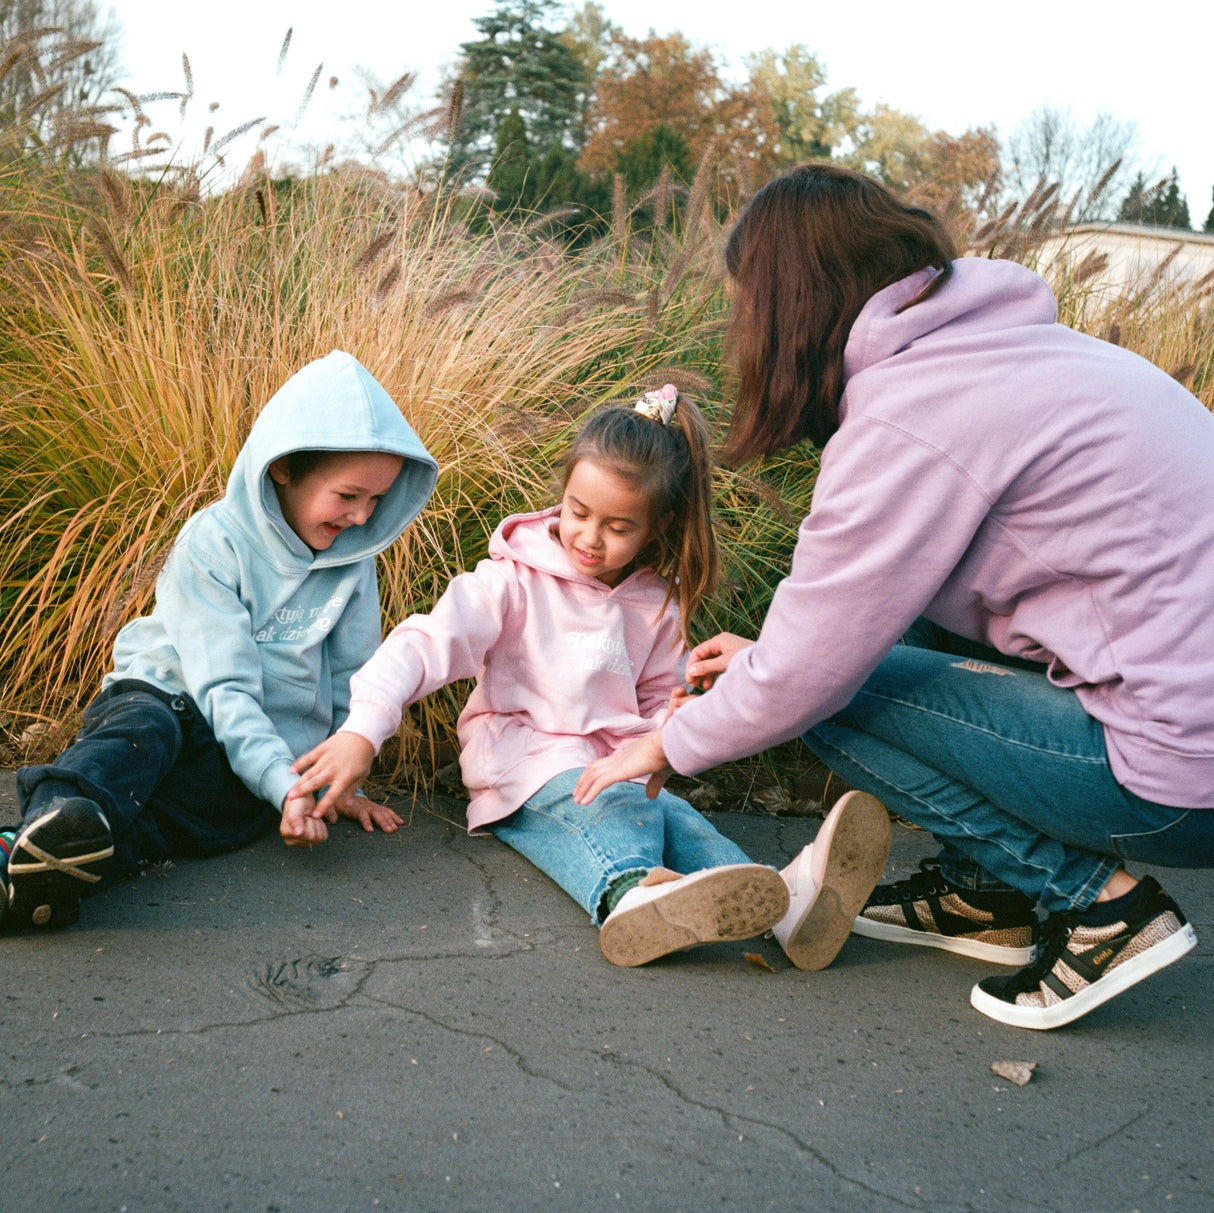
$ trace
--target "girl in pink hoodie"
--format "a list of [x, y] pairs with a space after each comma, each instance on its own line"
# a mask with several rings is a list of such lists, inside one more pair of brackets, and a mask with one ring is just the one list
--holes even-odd
[[587, 804], [612, 781], [673, 769], [688, 775], [798, 735], [837, 772], [937, 836], [941, 856], [913, 878], [878, 889], [854, 926], [863, 935], [1027, 968], [979, 982], [970, 993], [975, 1009], [1010, 1025], [1048, 1029], [1074, 1020], [1193, 949], [1194, 930], [1153, 877], [1132, 877], [1125, 863], [1214, 867], [1214, 416], [1175, 380], [1133, 353], [1058, 325], [1054, 297], [1038, 276], [1013, 262], [958, 258], [941, 223], [858, 173], [809, 164], [769, 183], [753, 199], [728, 241], [739, 392], [728, 451], [737, 460], [769, 454], [807, 437], [823, 449], [811, 514], [802, 522], [789, 576], [778, 587], [756, 643], [722, 635], [697, 647], [686, 666], [689, 679], [715, 685], [656, 731], [589, 767], [575, 798]]
[[577, 437], [566, 461], [560, 507], [506, 518], [490, 540], [489, 559], [455, 579], [428, 615], [414, 615], [398, 625], [352, 681], [350, 715], [340, 731], [297, 761], [296, 797], [329, 787], [313, 811], [318, 815], [366, 776], [376, 751], [398, 728], [404, 706], [459, 678], [478, 679], [458, 724], [470, 832], [492, 832], [547, 873], [601, 924], [600, 946], [611, 963], [634, 966], [699, 943], [747, 938], [774, 928], [795, 964], [819, 969], [833, 958], [881, 871], [888, 849], [887, 815], [871, 797], [856, 795], [835, 810], [813, 858], [799, 856], [785, 876], [753, 862], [688, 804], [664, 790], [651, 799], [643, 782], [619, 784], [589, 809], [573, 803], [572, 791], [584, 767], [659, 727], [684, 701], [685, 622], [718, 580], [718, 554], [710, 516], [711, 467], [706, 428], [698, 410], [669, 385], [629, 407], [608, 407], [594, 415]]

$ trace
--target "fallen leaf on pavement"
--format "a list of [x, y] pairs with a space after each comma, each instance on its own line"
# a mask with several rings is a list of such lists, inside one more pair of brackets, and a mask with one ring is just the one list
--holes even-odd
[[990, 1068], [993, 1073], [1019, 1086], [1024, 1086], [1029, 1082], [1038, 1064], [1036, 1061], [1029, 1062], [1008, 1060], [992, 1062]]
[[753, 965], [768, 972], [774, 973], [778, 972], [761, 954], [749, 952], [743, 954], [744, 959]]

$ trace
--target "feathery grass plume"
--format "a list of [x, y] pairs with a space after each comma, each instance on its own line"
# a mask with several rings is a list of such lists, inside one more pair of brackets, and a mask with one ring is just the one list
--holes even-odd
[[1076, 286], [1100, 275], [1109, 267], [1109, 255], [1091, 249], [1084, 257], [1074, 271], [1073, 280]]
[[453, 143], [458, 133], [461, 121], [465, 87], [462, 78], [458, 78], [453, 82], [446, 110], [446, 137], [448, 144]]
[[406, 72], [392, 83], [378, 102], [377, 111], [382, 112], [391, 109], [412, 86], [416, 78], [414, 72]]
[[639, 379], [637, 386], [641, 392], [656, 390], [667, 383], [673, 384], [681, 393], [691, 396], [706, 396], [714, 390], [714, 383], [709, 377], [683, 364], [670, 363], [655, 367]]
[[323, 69], [323, 62], [318, 64], [306, 87], [300, 102], [293, 116], [292, 125], [298, 125], [311, 99]]
[[265, 121], [265, 116], [259, 116], [243, 123], [227, 132], [210, 146], [210, 150], [213, 155], [217, 154], [220, 150], [261, 123]]
[[375, 298], [381, 303], [393, 289], [401, 277], [401, 264], [393, 263], [379, 278], [375, 287]]
[[1108, 327], [1104, 335], [1104, 340], [1110, 344], [1116, 346], [1120, 346], [1122, 342], [1121, 326], [1117, 323], [1113, 321]]
[[394, 227], [389, 227], [375, 236], [354, 260], [353, 267], [355, 274], [365, 274], [380, 256], [392, 243], [396, 238], [398, 230]]
[[613, 240], [616, 245], [622, 248], [626, 241], [630, 214], [627, 202], [627, 193], [625, 181], [621, 174], [615, 173], [613, 177], [613, 185], [611, 227]]
[[134, 285], [129, 268], [110, 230], [103, 220], [99, 219], [92, 224], [92, 229], [106, 264], [125, 292], [133, 295]]
[[1193, 379], [1198, 368], [1196, 363], [1189, 362], [1181, 365], [1175, 368], [1169, 372], [1171, 377], [1183, 386], [1188, 387]]
[[1097, 181], [1089, 193], [1084, 211], [1090, 214], [1094, 213], [1097, 204], [1106, 192], [1109, 186], [1122, 166], [1123, 159], [1119, 157], [1112, 162]]
[[277, 60], [275, 70], [276, 75], [280, 74], [288, 54], [293, 34], [293, 27], [289, 26], [282, 41]]
[[[575, 296], [569, 305], [555, 317], [554, 324], [557, 328], [563, 327], [587, 311], [599, 307], [622, 307], [635, 308], [639, 302], [634, 296], [624, 291], [607, 289], [588, 291]], [[661, 386], [660, 382], [654, 386]]]

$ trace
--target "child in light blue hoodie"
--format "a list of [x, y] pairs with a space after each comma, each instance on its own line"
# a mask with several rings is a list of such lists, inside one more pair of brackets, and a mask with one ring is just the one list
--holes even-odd
[[[267, 403], [234, 464], [224, 497], [186, 522], [158, 579], [153, 612], [124, 626], [115, 643], [113, 668], [85, 713], [83, 729], [72, 746], [51, 763], [17, 772], [23, 822], [15, 835], [0, 839], [0, 865], [9, 850], [6, 879], [0, 867], [0, 910], [10, 926], [62, 926], [78, 919], [80, 898], [170, 854], [209, 855], [243, 846], [278, 824], [286, 844], [310, 846], [327, 838], [325, 819], [311, 817], [312, 798], [286, 799], [296, 779], [291, 763], [342, 725], [349, 708], [349, 676], [367, 660], [382, 639], [374, 556], [392, 543], [426, 503], [437, 479], [437, 465], [381, 385], [350, 355], [337, 351], [300, 369]], [[367, 829], [394, 830], [401, 821], [391, 810], [351, 795], [337, 809]]]

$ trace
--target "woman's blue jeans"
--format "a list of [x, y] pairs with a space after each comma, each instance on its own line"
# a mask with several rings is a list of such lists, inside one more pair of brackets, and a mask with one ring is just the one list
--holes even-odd
[[490, 827], [493, 833], [559, 884], [599, 924], [602, 899], [610, 884], [621, 876], [662, 867], [683, 874], [728, 864], [752, 862], [741, 848], [721, 834], [687, 802], [663, 789], [653, 801], [647, 798], [643, 783], [618, 783], [604, 790], [589, 805], [576, 805], [571, 796], [582, 769], [572, 769], [554, 777], [510, 816]]
[[1148, 802], [1119, 786], [1110, 770], [1102, 726], [1085, 712], [1074, 692], [1050, 684], [1040, 666], [1014, 660], [931, 627], [918, 625], [882, 662], [846, 709], [802, 735], [806, 745], [845, 781], [882, 799], [894, 812], [932, 832], [942, 844], [941, 873], [952, 885], [972, 889], [1016, 888], [1035, 899], [1048, 912], [1086, 909], [1123, 860], [1188, 868], [1214, 866], [1214, 809], [1181, 810]]

